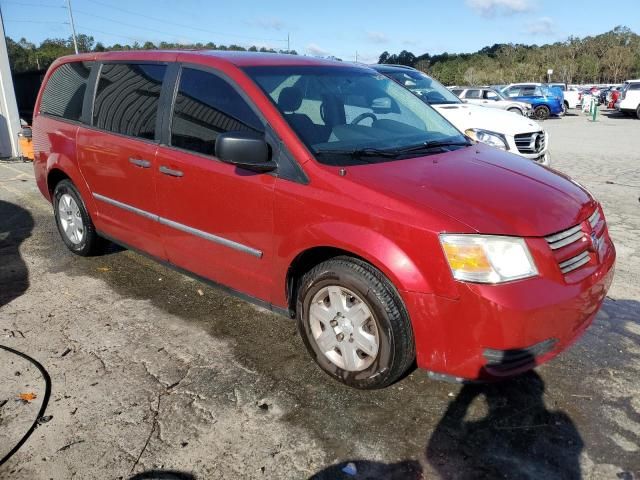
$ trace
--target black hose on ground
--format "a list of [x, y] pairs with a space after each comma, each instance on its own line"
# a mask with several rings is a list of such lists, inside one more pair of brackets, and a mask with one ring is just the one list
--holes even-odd
[[30, 428], [20, 440], [0, 461], [0, 467], [15, 454], [27, 440], [39, 424], [45, 413], [49, 400], [51, 392], [51, 380], [49, 375], [43, 366], [36, 360], [25, 354], [10, 347], [0, 345], [0, 348], [17, 355], [25, 359], [35, 365], [42, 375], [45, 381], [45, 391], [40, 409], [35, 420]]

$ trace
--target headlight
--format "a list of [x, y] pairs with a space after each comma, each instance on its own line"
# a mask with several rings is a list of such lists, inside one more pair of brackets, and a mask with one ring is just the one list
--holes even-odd
[[487, 145], [504, 150], [509, 150], [508, 144], [503, 134], [484, 130], [472, 128], [465, 131], [465, 134], [475, 141], [487, 144]]
[[464, 234], [440, 234], [440, 240], [454, 278], [458, 280], [481, 283], [499, 283], [536, 276], [538, 272], [524, 239], [504, 236]]

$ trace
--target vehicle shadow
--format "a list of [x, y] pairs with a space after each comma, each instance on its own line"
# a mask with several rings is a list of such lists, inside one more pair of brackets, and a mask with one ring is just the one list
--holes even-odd
[[24, 240], [30, 237], [34, 226], [33, 216], [25, 209], [15, 204], [0, 199], [0, 308], [25, 293], [29, 286], [29, 275], [27, 267], [20, 253], [20, 246]]
[[[352, 461], [359, 475], [355, 478], [378, 479], [417, 479], [438, 477], [444, 479], [465, 480], [470, 479], [518, 478], [581, 479], [579, 459], [584, 443], [574, 423], [565, 412], [547, 410], [543, 399], [544, 381], [534, 370], [517, 377], [500, 383], [464, 385], [458, 394], [449, 404], [443, 416], [429, 437], [421, 463], [411, 460], [390, 464], [365, 461]], [[354, 478], [343, 471], [349, 462], [344, 462], [327, 468], [312, 476], [313, 480], [343, 479]]]
[[612, 118], [632, 120], [637, 120], [636, 116], [634, 115], [628, 115], [624, 113], [618, 111], [614, 109], [602, 109], [602, 107], [599, 111], [600, 114], [607, 117]]
[[[449, 405], [442, 419], [436, 427], [428, 442], [425, 456], [431, 467], [444, 479], [465, 479], [516, 478], [577, 479], [581, 478], [579, 459], [584, 443], [574, 423], [565, 412], [547, 410], [543, 400], [544, 382], [534, 370], [506, 382], [483, 385], [466, 385]], [[481, 396], [486, 403], [485, 410], [478, 416], [478, 406], [472, 407]]]

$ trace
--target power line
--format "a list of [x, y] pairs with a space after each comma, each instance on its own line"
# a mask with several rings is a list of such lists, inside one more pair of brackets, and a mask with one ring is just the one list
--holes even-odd
[[[124, 35], [119, 34], [115, 34], [111, 32], [107, 32], [102, 30], [100, 30], [93, 28], [86, 28], [78, 24], [77, 26], [80, 32], [81, 31], [89, 32], [88, 31], [100, 33], [107, 35], [116, 37], [125, 38], [134, 42], [138, 42], [141, 40], [136, 38]], [[89, 34], [85, 33], [85, 35], [91, 36]]]
[[92, 3], [103, 6], [129, 14], [134, 15], [151, 20], [180, 27], [220, 36], [234, 37], [248, 39], [256, 41], [268, 41], [287, 42], [283, 39], [263, 38], [234, 34], [226, 33], [204, 29], [192, 25], [182, 24], [174, 22], [170, 22], [165, 19], [154, 17], [148, 15], [135, 12], [108, 4], [97, 0], [86, 0]]
[[[138, 25], [128, 23], [106, 17], [100, 15], [96, 15], [91, 13], [76, 9], [75, 13], [114, 23], [119, 24], [126, 27], [135, 28], [139, 30], [144, 30], [152, 32], [166, 35], [166, 31], [150, 28], [145, 27], [141, 27]], [[195, 40], [195, 37], [185, 36], [185, 38], [190, 38], [191, 40]]]
[[5, 4], [9, 4], [21, 6], [35, 7], [44, 8], [48, 8], [59, 9], [66, 8], [66, 7], [59, 5], [55, 5], [39, 3], [26, 3], [8, 0], [3, 0], [2, 3]]
[[64, 24], [68, 25], [69, 23], [68, 22], [52, 21], [45, 21], [31, 20], [9, 19], [5, 19], [4, 22], [7, 23], [27, 23], [48, 24], [55, 24], [59, 25]]

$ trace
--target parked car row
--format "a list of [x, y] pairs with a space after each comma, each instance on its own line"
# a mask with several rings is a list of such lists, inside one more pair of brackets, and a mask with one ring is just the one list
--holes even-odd
[[497, 108], [529, 117], [533, 115], [533, 111], [532, 104], [525, 102], [520, 102], [503, 96], [500, 92], [488, 87], [456, 87], [450, 89], [452, 92], [467, 103], [474, 104], [490, 108]]
[[363, 66], [301, 56], [238, 52], [144, 51], [85, 54], [60, 58], [49, 69], [35, 105], [33, 135], [35, 177], [40, 191], [51, 204], [61, 239], [71, 252], [85, 256], [100, 253], [107, 239], [143, 253], [177, 269], [296, 320], [302, 341], [319, 367], [336, 380], [357, 388], [382, 388], [400, 379], [415, 363], [436, 378], [458, 381], [499, 379], [528, 370], [552, 358], [570, 346], [592, 323], [612, 281], [615, 252], [601, 206], [586, 189], [555, 171], [520, 157], [539, 159], [547, 152], [547, 135], [534, 120], [509, 112], [467, 104], [429, 77], [409, 68]]

